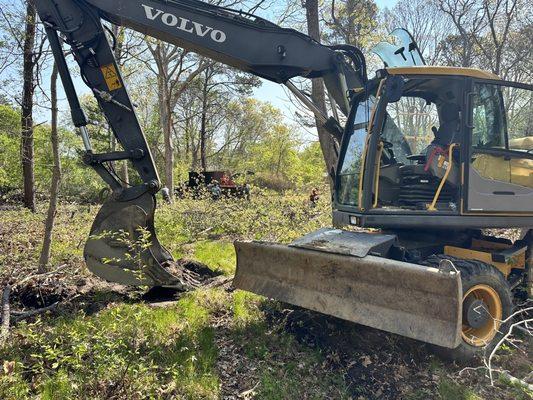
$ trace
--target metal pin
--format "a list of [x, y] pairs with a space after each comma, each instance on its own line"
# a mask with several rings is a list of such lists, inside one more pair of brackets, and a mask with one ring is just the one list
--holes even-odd
[[92, 147], [88, 131], [86, 126], [81, 126], [79, 127], [80, 135], [81, 137], [86, 151], [88, 152], [92, 152]]

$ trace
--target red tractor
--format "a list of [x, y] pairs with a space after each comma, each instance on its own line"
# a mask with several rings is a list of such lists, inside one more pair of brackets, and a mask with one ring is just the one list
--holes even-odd
[[[234, 175], [227, 171], [208, 171], [200, 172], [190, 171], [188, 181], [183, 183], [180, 187], [176, 188], [176, 195], [181, 196], [188, 192], [192, 193], [193, 197], [200, 197], [202, 190], [206, 190], [215, 201], [223, 197], [230, 197], [250, 199], [250, 188], [248, 184], [236, 184], [235, 179], [244, 174], [236, 174]], [[252, 172], [248, 172], [244, 175], [250, 175]]]

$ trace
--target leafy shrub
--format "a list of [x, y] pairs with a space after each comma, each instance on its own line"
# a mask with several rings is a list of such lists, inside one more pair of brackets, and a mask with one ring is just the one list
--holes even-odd
[[252, 183], [256, 186], [260, 188], [273, 190], [279, 192], [288, 191], [286, 190], [295, 189], [295, 184], [285, 177], [285, 176], [266, 173], [258, 173], [252, 178]]

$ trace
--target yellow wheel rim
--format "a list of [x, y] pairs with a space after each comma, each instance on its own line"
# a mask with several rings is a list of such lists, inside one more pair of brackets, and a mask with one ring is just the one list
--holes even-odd
[[473, 296], [474, 299], [483, 301], [489, 312], [492, 318], [480, 327], [476, 328], [469, 326], [467, 322], [463, 319], [462, 332], [462, 337], [465, 342], [476, 347], [481, 347], [489, 343], [495, 336], [500, 328], [503, 312], [502, 302], [497, 292], [490, 286], [483, 284], [472, 286], [463, 296], [463, 305], [466, 299]]

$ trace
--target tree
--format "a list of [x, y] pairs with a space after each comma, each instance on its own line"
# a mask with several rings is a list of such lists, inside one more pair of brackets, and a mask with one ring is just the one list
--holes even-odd
[[[333, 136], [324, 128], [323, 128], [319, 119], [315, 117], [315, 121], [318, 133], [319, 140], [324, 158], [327, 170], [330, 176], [336, 165], [338, 156], [337, 148], [337, 144]], [[318, 0], [307, 0], [305, 4], [308, 35], [317, 41], [320, 41], [320, 32], [319, 19]], [[312, 80], [312, 92], [311, 97], [316, 106], [326, 114], [325, 90], [322, 79], [317, 78]], [[333, 191], [333, 181], [330, 177], [330, 187]]]
[[52, 235], [57, 209], [59, 190], [61, 179], [61, 163], [59, 149], [58, 124], [57, 89], [57, 83], [58, 73], [57, 66], [54, 64], [51, 76], [50, 92], [51, 94], [51, 140], [54, 163], [50, 191], [50, 196], [49, 205], [45, 222], [45, 226], [43, 244], [40, 255], [38, 272], [42, 273], [46, 272], [50, 257], [51, 251]]
[[504, 79], [526, 81], [531, 79], [531, 69], [530, 62], [532, 54], [530, 43], [532, 29], [530, 7], [529, 3], [524, 0], [434, 0], [442, 13], [452, 24], [453, 28], [442, 42], [441, 61], [446, 64], [459, 66], [476, 67], [491, 71]]
[[35, 88], [34, 77], [34, 70], [36, 63], [34, 55], [34, 51], [36, 31], [36, 10], [32, 0], [27, 0], [25, 31], [23, 54], [23, 86], [22, 103], [21, 126], [21, 159], [23, 174], [24, 206], [35, 212], [35, 189], [34, 166], [34, 149], [33, 126], [33, 101]]
[[376, 35], [378, 23], [377, 17], [378, 13], [378, 8], [373, 0], [347, 0], [337, 1], [333, 0], [331, 4], [331, 19], [326, 20], [326, 26], [329, 30], [324, 34], [325, 40], [331, 42], [351, 44], [361, 49], [367, 48], [373, 41]]
[[[179, 97], [187, 87], [209, 64], [204, 58], [199, 58], [173, 45], [165, 43], [159, 40], [151, 40], [147, 39], [146, 42], [155, 63], [155, 69], [151, 62], [146, 63], [147, 67], [157, 76], [158, 97], [159, 111], [161, 128], [163, 132], [164, 140], [165, 178], [165, 186], [171, 189], [174, 187], [174, 145], [172, 136], [173, 126], [173, 111]], [[174, 190], [170, 190], [171, 197]]]

